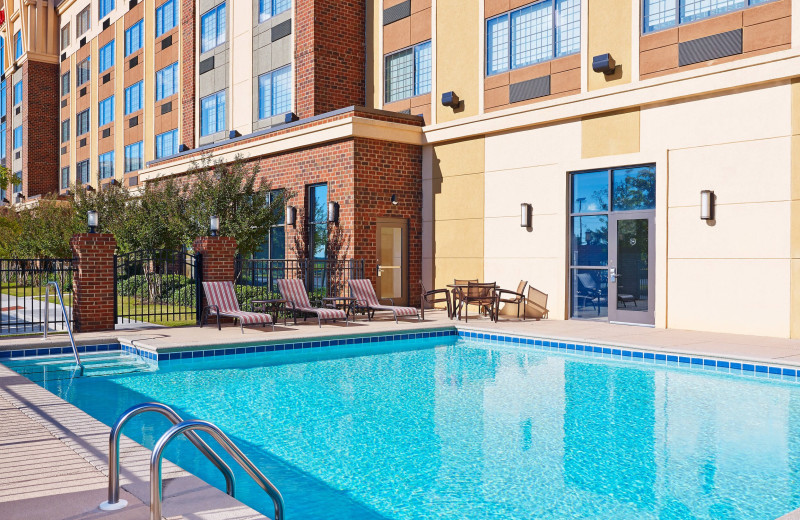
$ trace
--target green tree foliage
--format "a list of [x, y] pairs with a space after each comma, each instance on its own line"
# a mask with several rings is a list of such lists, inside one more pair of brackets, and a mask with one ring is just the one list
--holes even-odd
[[54, 194], [40, 198], [38, 203], [27, 209], [17, 212], [13, 210], [7, 210], [16, 214], [13, 222], [17, 232], [12, 241], [0, 247], [5, 250], [3, 256], [19, 258], [67, 258], [72, 257], [69, 242], [73, 234], [82, 231], [76, 224], [73, 206], [67, 201], [59, 200]]
[[21, 183], [21, 179], [12, 174], [12, 173], [7, 167], [0, 165], [0, 190], [6, 191], [12, 186], [17, 185]]

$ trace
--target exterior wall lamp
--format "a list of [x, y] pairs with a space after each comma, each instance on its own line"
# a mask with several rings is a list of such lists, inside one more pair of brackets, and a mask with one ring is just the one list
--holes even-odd
[[296, 227], [297, 209], [293, 206], [287, 206], [286, 209], [285, 222], [287, 226]]
[[218, 216], [212, 215], [210, 218], [210, 236], [214, 237], [218, 236], [219, 230], [219, 218]]
[[521, 203], [521, 228], [532, 228], [532, 205], [528, 203]]
[[391, 197], [391, 204], [394, 205], [398, 205], [398, 201], [397, 196], [396, 194], [392, 194]]
[[592, 67], [594, 72], [601, 72], [606, 75], [610, 75], [614, 74], [616, 68], [616, 64], [614, 59], [610, 54], [606, 53], [598, 56], [594, 56], [592, 60]]
[[703, 220], [714, 220], [714, 199], [715, 199], [713, 190], [701, 190], [701, 214], [700, 218]]
[[89, 233], [95, 233], [98, 226], [98, 214], [96, 210], [91, 210], [87, 212], [87, 220], [89, 231]]
[[447, 106], [455, 109], [460, 106], [460, 100], [454, 91], [450, 91], [442, 94], [441, 102], [443, 106]]
[[332, 201], [328, 203], [328, 222], [330, 223], [337, 224], [339, 220], [339, 204]]

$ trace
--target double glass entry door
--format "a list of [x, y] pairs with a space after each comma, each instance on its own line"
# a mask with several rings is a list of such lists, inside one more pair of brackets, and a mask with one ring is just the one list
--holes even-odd
[[655, 166], [638, 166], [622, 168], [574, 173], [571, 180], [570, 302], [571, 318], [599, 319], [623, 323], [654, 324], [654, 272], [653, 268], [654, 250]]

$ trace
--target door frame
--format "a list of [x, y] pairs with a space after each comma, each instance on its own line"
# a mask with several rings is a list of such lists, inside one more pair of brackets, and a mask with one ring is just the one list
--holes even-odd
[[[608, 228], [608, 267], [609, 271], [608, 280], [608, 323], [626, 324], [648, 326], [655, 326], [655, 311], [654, 307], [655, 295], [655, 209], [631, 211], [615, 212], [609, 212]], [[612, 281], [611, 269], [618, 269], [618, 222], [627, 220], [648, 220], [648, 259], [647, 263], [648, 271], [648, 308], [646, 312], [621, 309], [617, 307], [618, 286], [616, 280]]]
[[409, 253], [408, 242], [409, 223], [408, 219], [402, 218], [378, 218], [376, 221], [376, 248], [375, 252], [376, 260], [376, 293], [380, 299], [380, 287], [379, 282], [380, 272], [380, 257], [381, 235], [380, 233], [382, 226], [397, 227], [401, 228], [401, 295], [400, 299], [394, 299], [394, 305], [408, 305], [409, 294], [408, 273]]

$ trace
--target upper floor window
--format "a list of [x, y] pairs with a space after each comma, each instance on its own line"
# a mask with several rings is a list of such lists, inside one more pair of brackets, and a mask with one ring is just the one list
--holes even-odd
[[70, 92], [70, 88], [71, 84], [70, 77], [71, 76], [70, 71], [68, 71], [61, 75], [61, 92], [62, 96], [67, 96]]
[[155, 158], [157, 159], [170, 156], [177, 153], [178, 141], [178, 131], [176, 129], [156, 135], [156, 149]]
[[70, 24], [68, 23], [62, 27], [60, 36], [61, 50], [65, 50], [70, 44]]
[[6, 148], [7, 144], [7, 123], [0, 123], [0, 160], [4, 160], [7, 156], [7, 152]]
[[77, 69], [76, 86], [79, 86], [89, 81], [90, 79], [90, 61], [91, 57], [88, 57], [77, 64]]
[[176, 0], [169, 0], [159, 6], [156, 10], [156, 38], [175, 27], [178, 19], [178, 4]]
[[99, 155], [98, 169], [99, 173], [99, 179], [103, 179], [112, 178], [114, 175], [114, 150], [106, 153]]
[[766, 3], [773, 0], [643, 0], [643, 18], [642, 31], [647, 33], [672, 27], [679, 24], [688, 23], [723, 14], [732, 11]]
[[23, 102], [23, 86], [22, 79], [13, 85], [13, 105], [17, 105]]
[[86, 184], [90, 182], [89, 160], [88, 159], [77, 163], [76, 168], [77, 166], [76, 177], [76, 182], [80, 184]]
[[80, 136], [84, 134], [89, 132], [90, 109], [86, 109], [76, 115], [76, 136]]
[[385, 102], [388, 103], [428, 93], [431, 91], [431, 42], [427, 41], [389, 55], [385, 59]]
[[104, 126], [114, 121], [114, 97], [113, 95], [101, 100], [98, 104], [98, 123], [99, 127]]
[[69, 166], [66, 166], [61, 168], [61, 189], [65, 189], [69, 188], [70, 169]]
[[289, 112], [291, 108], [291, 94], [290, 67], [286, 66], [274, 71], [264, 74], [259, 77], [259, 118], [261, 119]]
[[16, 150], [21, 148], [23, 144], [23, 129], [22, 125], [18, 125], [20, 126], [15, 127], [13, 131], [13, 149]]
[[61, 122], [61, 142], [64, 143], [68, 142], [70, 138], [70, 121], [71, 120], [67, 119]]
[[289, 9], [291, 5], [291, 0], [259, 0], [259, 22], [262, 22], [273, 16], [281, 13]]
[[76, 38], [79, 38], [83, 34], [89, 30], [90, 26], [90, 10], [91, 6], [89, 5], [79, 13], [76, 18]]
[[205, 52], [225, 42], [226, 40], [226, 11], [225, 2], [210, 10], [201, 17], [201, 52]]
[[138, 142], [124, 147], [124, 169], [125, 173], [133, 171], [140, 170], [143, 166], [143, 141]]
[[99, 68], [99, 73], [102, 73], [114, 65], [114, 58], [115, 40], [112, 40], [108, 43], [99, 49], [99, 62], [98, 64]]
[[143, 43], [143, 20], [140, 20], [125, 31], [125, 55], [126, 57], [132, 53], [135, 52], [141, 48]]
[[177, 93], [178, 73], [178, 64], [176, 62], [163, 68], [156, 73], [156, 101], [163, 99]]
[[22, 41], [21, 32], [18, 31], [14, 36], [15, 46], [15, 59], [21, 58], [23, 51], [23, 46]]
[[5, 69], [5, 41], [1, 36], [0, 38], [0, 72], [4, 71]]
[[224, 130], [226, 126], [225, 121], [225, 104], [226, 98], [224, 90], [201, 99], [201, 136], [209, 135]]
[[143, 107], [143, 82], [140, 81], [126, 88], [124, 92], [125, 100], [124, 98], [125, 108], [125, 115], [141, 110]]
[[103, 18], [107, 15], [113, 10], [115, 6], [114, 4], [114, 0], [99, 0], [99, 19]]
[[18, 171], [14, 173], [14, 175], [17, 181], [14, 185], [12, 189], [13, 194], [14, 193], [18, 193], [22, 192], [22, 188], [23, 188], [22, 182], [23, 178], [22, 171]]
[[580, 0], [543, 0], [487, 20], [486, 39], [486, 48], [487, 74], [491, 75], [580, 52]]
[[3, 79], [0, 83], [0, 117], [7, 116], [7, 81]]

